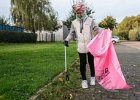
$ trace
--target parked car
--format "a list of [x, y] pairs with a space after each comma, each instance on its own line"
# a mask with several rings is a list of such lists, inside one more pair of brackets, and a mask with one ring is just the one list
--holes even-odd
[[117, 36], [112, 36], [112, 43], [116, 43], [119, 42], [119, 37]]

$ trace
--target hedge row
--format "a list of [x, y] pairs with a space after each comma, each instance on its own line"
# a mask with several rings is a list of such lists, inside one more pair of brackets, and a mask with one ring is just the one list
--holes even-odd
[[31, 43], [36, 42], [37, 38], [37, 34], [32, 33], [28, 33], [16, 32], [2, 31], [0, 31], [0, 42], [13, 43]]

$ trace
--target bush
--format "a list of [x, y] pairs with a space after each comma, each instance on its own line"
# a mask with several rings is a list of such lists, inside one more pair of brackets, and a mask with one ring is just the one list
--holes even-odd
[[118, 35], [119, 36], [121, 40], [130, 40], [128, 38], [128, 34], [125, 32], [119, 32]]
[[13, 43], [31, 43], [36, 42], [37, 38], [37, 34], [32, 33], [28, 33], [16, 32], [2, 31], [0, 31], [0, 42]]
[[137, 40], [140, 41], [140, 32], [138, 32], [137, 35]]

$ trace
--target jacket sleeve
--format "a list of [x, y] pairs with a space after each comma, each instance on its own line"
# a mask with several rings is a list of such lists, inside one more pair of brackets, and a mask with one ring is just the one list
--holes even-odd
[[72, 38], [75, 31], [73, 24], [71, 24], [71, 28], [69, 33], [66, 39], [64, 40], [69, 41], [72, 39]]
[[93, 19], [91, 26], [92, 27], [92, 31], [96, 32], [97, 33], [98, 33], [104, 29], [99, 27], [98, 26]]

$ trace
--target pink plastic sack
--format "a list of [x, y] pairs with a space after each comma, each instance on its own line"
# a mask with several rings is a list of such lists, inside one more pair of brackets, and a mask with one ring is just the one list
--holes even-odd
[[127, 84], [124, 77], [122, 72], [121, 69], [116, 53], [114, 47], [112, 43], [112, 31], [108, 30], [110, 29], [105, 29], [96, 35], [94, 39], [89, 43], [87, 47], [89, 51], [94, 57], [95, 74], [96, 79], [100, 85], [104, 88], [109, 90], [120, 89], [127, 89], [132, 88], [131, 86], [127, 85]]

